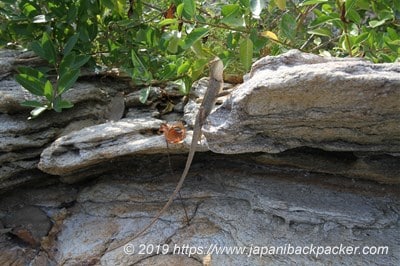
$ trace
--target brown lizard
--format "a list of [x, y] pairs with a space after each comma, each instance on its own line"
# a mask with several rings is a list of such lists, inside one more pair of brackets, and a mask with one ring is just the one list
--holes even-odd
[[133, 237], [120, 243], [116, 246], [107, 251], [111, 251], [116, 249], [126, 244], [140, 236], [152, 226], [170, 206], [180, 190], [189, 171], [196, 149], [199, 140], [200, 140], [202, 133], [201, 129], [205, 122], [208, 116], [211, 112], [214, 106], [217, 97], [221, 91], [223, 86], [223, 64], [221, 60], [216, 56], [212, 61], [209, 62], [209, 68], [210, 72], [209, 83], [195, 120], [192, 139], [189, 152], [184, 170], [178, 183], [175, 189], [165, 205], [163, 207], [147, 226], [146, 226], [137, 234]]

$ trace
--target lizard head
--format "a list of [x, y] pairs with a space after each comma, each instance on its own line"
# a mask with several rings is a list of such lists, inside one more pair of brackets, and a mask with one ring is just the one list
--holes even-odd
[[222, 60], [218, 57], [215, 57], [214, 59], [209, 62], [210, 76], [219, 81], [223, 81], [223, 64]]

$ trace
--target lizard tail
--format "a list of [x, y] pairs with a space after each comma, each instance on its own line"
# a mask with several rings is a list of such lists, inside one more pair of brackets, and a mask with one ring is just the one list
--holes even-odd
[[177, 185], [175, 189], [167, 202], [147, 226], [146, 226], [138, 233], [133, 237], [125, 240], [116, 244], [114, 247], [107, 249], [107, 253], [114, 250], [129, 243], [130, 242], [139, 237], [144, 233], [159, 220], [160, 216], [170, 207], [181, 188], [188, 173], [193, 159], [197, 142], [200, 138], [201, 134], [201, 130], [194, 130], [191, 145], [189, 154], [186, 163], [185, 168]]

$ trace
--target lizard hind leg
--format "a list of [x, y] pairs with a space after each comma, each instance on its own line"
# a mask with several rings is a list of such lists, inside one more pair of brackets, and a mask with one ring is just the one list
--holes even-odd
[[[169, 143], [182, 143], [180, 142], [172, 142], [170, 141], [165, 133], [166, 130], [169, 130], [170, 127], [166, 124], [162, 124], [159, 131], [164, 132], [164, 133], [167, 150], [167, 154], [168, 164], [169, 171], [172, 177], [174, 175], [169, 148]], [[188, 226], [190, 222], [190, 221], [187, 210], [185, 205], [180, 191], [178, 192], [178, 196], [185, 214], [185, 221]], [[180, 127], [180, 124], [179, 126], [181, 130], [183, 127], [183, 134], [185, 139], [186, 135], [186, 131], [184, 128], [182, 122]]]

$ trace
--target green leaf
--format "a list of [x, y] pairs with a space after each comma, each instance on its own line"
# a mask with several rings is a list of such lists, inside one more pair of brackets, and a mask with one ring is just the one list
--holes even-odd
[[386, 20], [379, 20], [381, 21], [375, 20], [371, 20], [370, 22], [369, 20], [369, 25], [371, 28], [375, 28], [380, 26], [384, 24], [385, 24]]
[[58, 95], [60, 95], [66, 91], [70, 88], [71, 88], [78, 78], [80, 74], [80, 73], [79, 69], [70, 69], [69, 71], [62, 73], [60, 73], [60, 78], [58, 81]]
[[71, 6], [68, 11], [66, 15], [66, 23], [70, 25], [74, 23], [76, 20], [76, 19], [78, 12], [78, 7], [74, 5], [75, 6]]
[[17, 74], [15, 77], [15, 78], [19, 84], [20, 84], [26, 89], [33, 94], [39, 96], [43, 96], [44, 94], [44, 82], [33, 76], [32, 76], [25, 74]]
[[162, 81], [163, 80], [167, 80], [171, 79], [171, 78], [176, 76], [176, 64], [172, 63], [170, 63], [162, 68], [160, 72], [158, 73]]
[[375, 30], [372, 30], [368, 32], [369, 34], [368, 33], [368, 37], [367, 41], [369, 46], [373, 47], [377, 41], [377, 32], [376, 34]]
[[68, 55], [71, 52], [75, 45], [79, 37], [79, 35], [77, 34], [75, 34], [71, 36], [68, 40], [64, 46], [63, 52], [64, 56]]
[[60, 69], [61, 74], [62, 73], [66, 72], [71, 68], [75, 61], [75, 52], [72, 52], [62, 58], [59, 69]]
[[52, 103], [52, 108], [57, 112], [61, 112], [62, 110], [61, 105], [60, 107], [61, 103], [61, 96], [57, 96]]
[[138, 78], [139, 76], [140, 80], [141, 80], [146, 82], [152, 79], [152, 73], [149, 71], [148, 70], [140, 58], [132, 48], [131, 53], [131, 58], [134, 68], [132, 72], [132, 78]]
[[35, 69], [31, 67], [18, 67], [18, 69], [17, 69], [20, 74], [26, 74], [28, 75], [36, 78], [42, 82], [43, 82], [43, 85], [46, 81], [46, 78], [43, 72], [42, 72], [37, 69]]
[[186, 61], [180, 65], [177, 70], [177, 75], [179, 75], [186, 74], [188, 71], [191, 65], [191, 62], [190, 61]]
[[370, 10], [371, 4], [370, 0], [358, 0], [357, 3], [357, 7], [363, 10]]
[[395, 10], [400, 11], [400, 1], [393, 1], [393, 6], [397, 9]]
[[[123, 0], [114, 0], [114, 5], [117, 7], [117, 11], [120, 16], [123, 17], [124, 15], [125, 10], [127, 10], [126, 5], [127, 5], [127, 1]], [[136, 2], [135, 0], [134, 2]]]
[[240, 60], [244, 67], [247, 72], [250, 68], [252, 63], [253, 51], [253, 43], [250, 38], [246, 38], [248, 39], [244, 39], [240, 44], [239, 51]]
[[193, 80], [197, 80], [204, 72], [205, 67], [208, 65], [209, 58], [199, 58], [193, 62], [189, 71], [190, 72], [189, 79], [184, 79], [186, 86], [187, 90], [190, 90]]
[[200, 58], [204, 58], [208, 56], [208, 54], [206, 48], [204, 48], [201, 40], [197, 40], [199, 41], [194, 42], [192, 46], [191, 45], [191, 50], [195, 53], [196, 57]]
[[[143, 7], [142, 0], [137, 0], [133, 1], [129, 1], [130, 9], [131, 13], [127, 15], [132, 21], [137, 22], [142, 21], [143, 19], [143, 15], [146, 13], [143, 11]], [[124, 7], [121, 14], [119, 15], [122, 17], [124, 17], [124, 11], [125, 9], [125, 13], [127, 8]], [[128, 2], [126, 1], [125, 1], [126, 3]]]
[[230, 31], [227, 37], [226, 44], [228, 48], [233, 49], [237, 47], [239, 39], [240, 39], [240, 33], [237, 32], [234, 34], [231, 32]]
[[165, 19], [161, 21], [160, 21], [158, 25], [161, 27], [172, 24], [175, 24], [179, 21], [175, 18], [169, 18]]
[[295, 39], [296, 33], [296, 21], [294, 17], [288, 13], [285, 13], [282, 17], [282, 19], [280, 25], [282, 33], [284, 36], [293, 41]]
[[75, 105], [69, 101], [65, 100], [60, 100], [59, 105], [59, 107], [62, 109], [66, 109], [71, 108]]
[[50, 36], [45, 32], [42, 37], [41, 44], [41, 48], [42, 46], [45, 55], [45, 59], [49, 61], [50, 64], [55, 64], [56, 62], [56, 50], [54, 45], [50, 38]]
[[196, 4], [194, 0], [183, 0], [183, 9], [182, 14], [184, 18], [188, 19], [192, 19], [194, 17], [196, 10]]
[[399, 40], [395, 40], [388, 42], [388, 44], [398, 46], [400, 46], [400, 40], [398, 39]]
[[79, 39], [84, 42], [90, 42], [90, 38], [89, 33], [87, 29], [87, 27], [88, 26], [84, 25], [79, 28]]
[[235, 45], [232, 32], [229, 32], [227, 36], [227, 39], [226, 44], [229, 49], [232, 49], [234, 46]]
[[365, 32], [363, 33], [358, 36], [357, 37], [354, 41], [355, 46], [356, 45], [358, 44], [358, 45], [364, 42], [368, 39], [369, 35], [369, 33], [367, 32]]
[[277, 5], [280, 10], [284, 11], [286, 8], [286, 0], [275, 0], [275, 4]]
[[143, 63], [135, 51], [132, 48], [131, 53], [131, 59], [134, 67], [137, 68], [142, 71], [147, 71], [147, 70]]
[[110, 0], [101, 0], [100, 2], [101, 4], [109, 9], [113, 10], [114, 8], [114, 1]]
[[248, 1], [250, 0], [240, 0], [240, 4], [244, 7], [247, 8], [250, 6], [250, 2], [253, 0]]
[[314, 5], [316, 4], [328, 2], [328, 0], [308, 0], [310, 1], [306, 1], [302, 3], [300, 3], [300, 6]]
[[346, 40], [345, 35], [342, 35], [339, 39], [339, 43], [341, 48], [345, 51], [349, 51], [351, 49], [352, 45], [351, 38], [347, 39], [349, 40], [349, 42]]
[[33, 101], [34, 100], [30, 101], [24, 101], [20, 103], [21, 106], [32, 107], [42, 107], [44, 106], [43, 103], [37, 101]]
[[357, 11], [353, 10], [348, 10], [346, 13], [346, 18], [347, 18], [351, 21], [356, 22], [354, 23], [360, 24], [361, 22], [361, 18]]
[[253, 43], [253, 49], [254, 53], [259, 53], [261, 49], [263, 49], [267, 44], [269, 42], [266, 38], [262, 38], [258, 29], [253, 28], [250, 33], [249, 37]]
[[189, 94], [192, 87], [193, 81], [194, 80], [190, 77], [185, 77], [181, 80], [183, 80], [184, 87], [181, 88], [184, 89], [184, 95], [188, 95]]
[[40, 43], [37, 41], [33, 41], [35, 42], [32, 42], [30, 46], [30, 50], [31, 50], [37, 55], [41, 58], [47, 60], [46, 58], [46, 54]]
[[157, 40], [155, 36], [156, 36], [156, 35], [155, 31], [151, 28], [149, 28], [145, 30], [145, 40], [144, 38], [146, 45], [147, 46], [151, 47], [154, 46], [154, 43], [157, 43], [158, 40]]
[[338, 17], [329, 16], [325, 15], [322, 15], [318, 17], [310, 23], [310, 26], [313, 27], [319, 26], [321, 24], [337, 20], [338, 21], [340, 21], [340, 18]]
[[325, 28], [320, 28], [316, 29], [307, 31], [308, 34], [312, 34], [322, 36], [330, 37], [332, 36], [332, 32], [329, 29]]
[[191, 47], [193, 44], [194, 43], [204, 37], [209, 31], [209, 29], [205, 28], [196, 28], [186, 36], [185, 41], [182, 47], [185, 50]]
[[353, 9], [353, 8], [355, 4], [358, 0], [346, 0], [345, 2], [345, 6], [346, 14], [347, 16], [347, 12]]
[[54, 92], [53, 91], [53, 87], [49, 80], [47, 80], [44, 87], [44, 96], [45, 96], [47, 100], [51, 102], [52, 101], [52, 97]]
[[173, 54], [174, 54], [178, 52], [178, 45], [181, 39], [178, 36], [178, 32], [174, 31], [174, 33], [170, 39], [168, 43], [167, 51]]
[[322, 43], [322, 41], [320, 37], [316, 37], [315, 39], [314, 37], [313, 43], [318, 46]]
[[203, 16], [199, 14], [195, 16], [195, 20], [200, 23], [204, 23], [207, 24], [207, 19]]
[[388, 29], [386, 29], [389, 36], [391, 40], [395, 40], [400, 39], [400, 37], [396, 31], [397, 30], [392, 29], [394, 28], [388, 27], [386, 28]]
[[78, 55], [77, 57], [76, 55], [74, 62], [71, 66], [72, 69], [78, 69], [80, 68], [88, 62], [91, 57], [90, 55]]
[[97, 36], [98, 28], [97, 22], [95, 20], [91, 21], [89, 20], [82, 23], [81, 23], [79, 28], [78, 29], [79, 39], [84, 42], [89, 42], [93, 41], [96, 36]]
[[146, 87], [148, 88], [144, 88], [140, 90], [140, 95], [139, 99], [142, 104], [145, 104], [146, 103], [150, 93], [151, 87]]
[[190, 89], [188, 90], [185, 83], [182, 79], [179, 79], [174, 82], [179, 88], [179, 92], [183, 95], [188, 95], [190, 91]]
[[176, 11], [176, 16], [179, 18], [183, 17], [182, 16], [183, 11], [184, 7], [184, 4], [182, 3], [178, 5]]
[[26, 16], [31, 18], [37, 15], [38, 13], [38, 12], [35, 6], [34, 6], [30, 3], [24, 3], [24, 5], [22, 7], [22, 11], [25, 16], [26, 14]]
[[367, 32], [365, 32], [363, 33], [358, 36], [357, 37], [355, 40], [354, 44], [360, 44], [368, 39], [369, 35], [369, 33]]
[[98, 31], [98, 28], [97, 23], [92, 23], [87, 25], [88, 36], [90, 39], [90, 41], [93, 41], [97, 35]]
[[191, 87], [192, 87], [193, 81], [190, 77], [185, 77], [185, 78], [175, 81], [174, 83], [178, 85], [180, 93], [183, 95], [189, 95]]
[[378, 19], [381, 20], [389, 21], [393, 19], [394, 19], [394, 14], [392, 10], [390, 9], [383, 9], [385, 10], [380, 10], [377, 15], [378, 15]]
[[[388, 47], [396, 54], [397, 54], [400, 42], [400, 40], [393, 41], [388, 37], [390, 36], [384, 36], [383, 39], [387, 47]], [[382, 56], [382, 53], [379, 54]], [[383, 60], [387, 61], [386, 59]]]
[[245, 22], [243, 17], [244, 15], [241, 11], [240, 6], [237, 4], [231, 4], [227, 5], [224, 5], [221, 9], [221, 15], [224, 17], [221, 19], [221, 23], [223, 23], [229, 26], [236, 27], [243, 27], [245, 26]]

